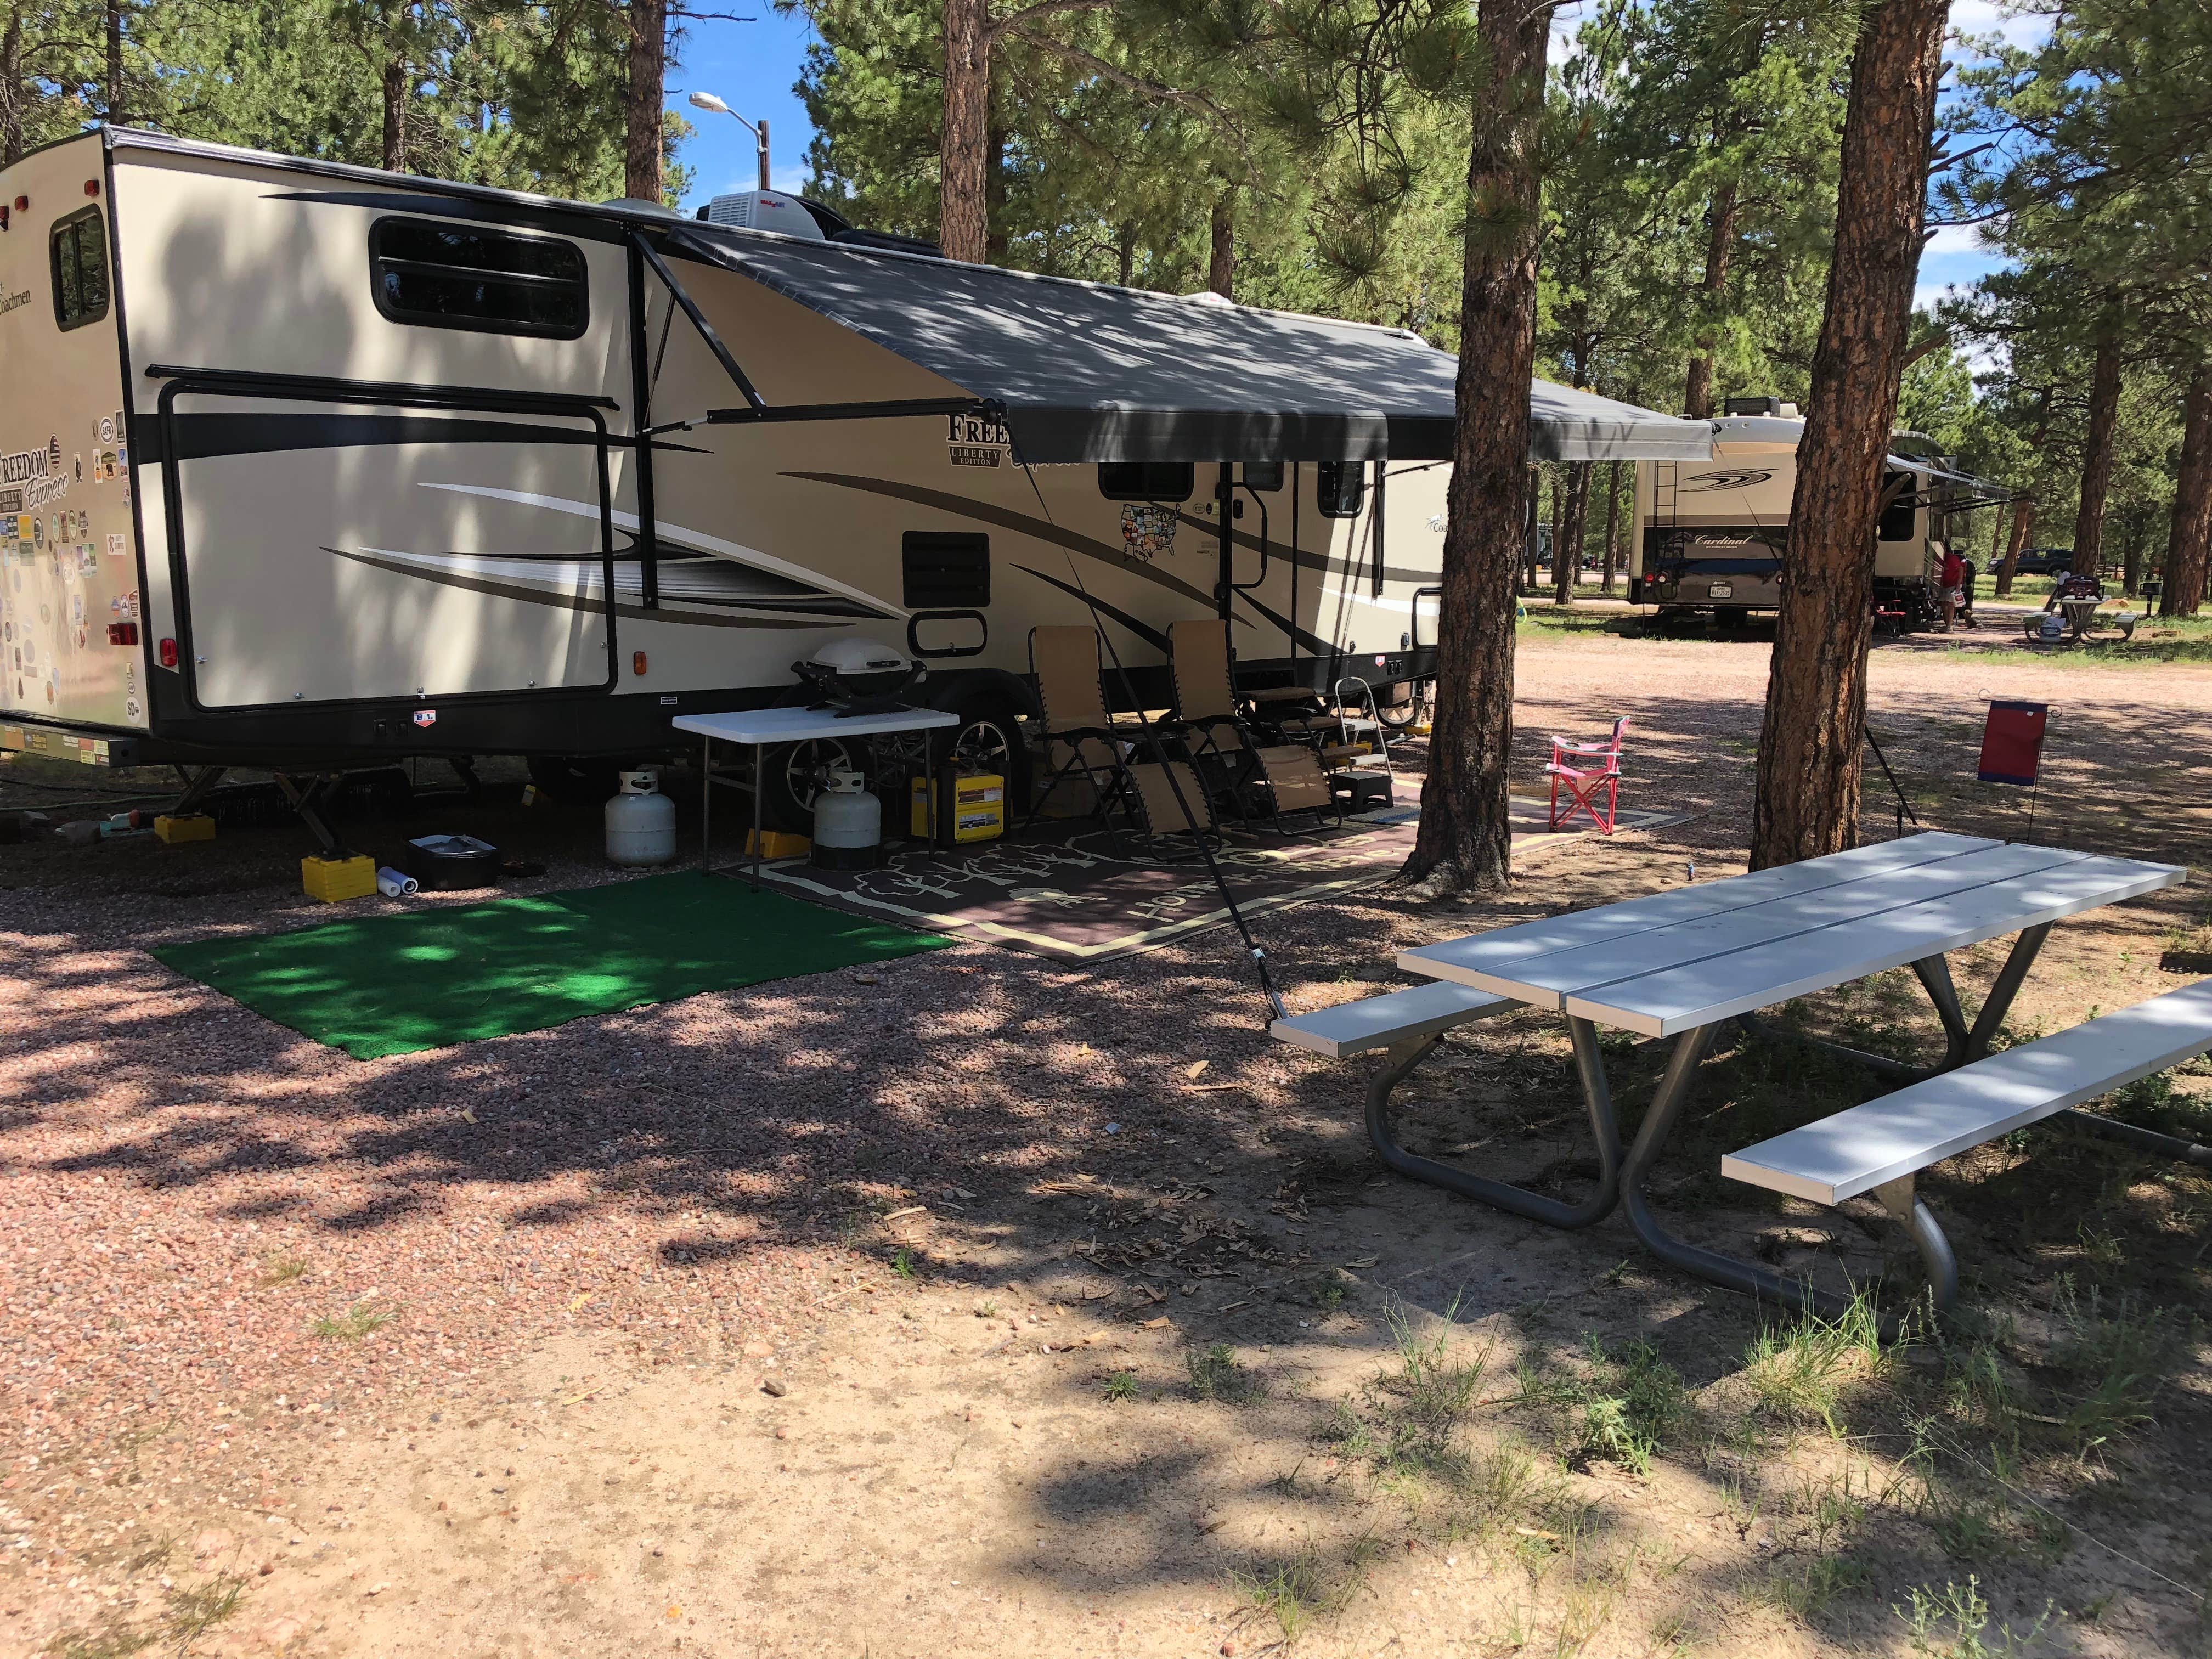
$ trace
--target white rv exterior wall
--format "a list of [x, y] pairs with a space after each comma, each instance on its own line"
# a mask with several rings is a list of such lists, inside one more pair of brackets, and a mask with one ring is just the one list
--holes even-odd
[[[124, 398], [113, 278], [112, 228], [100, 141], [93, 137], [45, 149], [0, 174], [0, 194], [11, 208], [9, 228], [0, 235], [0, 641], [4, 641], [5, 672], [0, 674], [0, 709], [11, 717], [132, 730], [147, 725], [146, 638], [132, 521], [127, 436], [117, 428]], [[54, 226], [87, 211], [99, 214], [110, 232], [108, 314], [64, 331], [58, 323], [50, 247]], [[139, 624], [140, 644], [111, 643], [110, 626]]]

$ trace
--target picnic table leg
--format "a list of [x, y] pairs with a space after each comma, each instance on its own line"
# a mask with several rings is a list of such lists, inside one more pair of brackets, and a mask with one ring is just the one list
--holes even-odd
[[[1622, 1210], [1639, 1239], [1661, 1259], [1690, 1273], [1762, 1300], [1777, 1302], [1798, 1312], [1834, 1318], [1849, 1308], [1849, 1300], [1755, 1264], [1689, 1243], [1668, 1232], [1652, 1212], [1643, 1188], [1680, 1120], [1696, 1072], [1721, 1024], [1691, 1029], [1678, 1038], [1657, 1091], [1623, 1164], [1620, 1183]], [[1902, 1212], [1891, 1200], [1895, 1192], [1881, 1194], [1885, 1203], [1910, 1231], [1929, 1273], [1937, 1308], [1947, 1309], [1955, 1301], [1958, 1276], [1948, 1243], [1933, 1214], [1911, 1194], [1910, 1180], [1900, 1183], [1911, 1207]]]
[[1759, 1015], [1747, 1012], [1735, 1017], [1737, 1023], [1752, 1035], [1770, 1041], [1791, 1042], [1831, 1052], [1876, 1073], [1907, 1082], [1924, 1080], [1984, 1057], [2052, 926], [2045, 922], [2021, 933], [1970, 1030], [1966, 1022], [1946, 957], [1939, 955], [1911, 963], [1945, 1029], [1946, 1048], [1942, 1059], [1932, 1066], [1917, 1066], [1807, 1034], [1783, 1030]]
[[1619, 1190], [1620, 1149], [1618, 1127], [1601, 1065], [1595, 1028], [1587, 1019], [1570, 1018], [1570, 1030], [1600, 1165], [1596, 1186], [1579, 1204], [1571, 1205], [1407, 1151], [1393, 1138], [1388, 1102], [1392, 1091], [1437, 1047], [1439, 1038], [1429, 1036], [1389, 1049], [1385, 1066], [1370, 1086], [1365, 1119], [1370, 1140], [1387, 1166], [1401, 1174], [1551, 1226], [1569, 1230], [1585, 1228], [1604, 1218], [1615, 1206]]

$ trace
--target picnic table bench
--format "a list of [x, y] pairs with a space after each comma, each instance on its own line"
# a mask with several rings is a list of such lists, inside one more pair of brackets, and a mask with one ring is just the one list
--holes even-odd
[[[1620, 1206], [1640, 1239], [1660, 1257], [1711, 1280], [1799, 1307], [1831, 1308], [1834, 1299], [1797, 1279], [1674, 1237], [1652, 1212], [1644, 1189], [1680, 1117], [1695, 1073], [1716, 1036], [1732, 1021], [1760, 1039], [1812, 1043], [1911, 1086], [1729, 1158], [1723, 1174], [1828, 1203], [1872, 1191], [1915, 1238], [1941, 1308], [1956, 1299], [1957, 1267], [1939, 1224], [1913, 1192], [1919, 1170], [2026, 1123], [2057, 1115], [2177, 1158], [2203, 1164], [2212, 1153], [2166, 1136], [2069, 1110], [2075, 1104], [2212, 1048], [2212, 981], [1990, 1057], [1989, 1048], [2052, 926], [2068, 916], [2179, 884], [2181, 867], [1932, 832], [1406, 951], [1397, 965], [1441, 981], [1275, 1022], [1278, 1039], [1337, 1056], [1383, 1049], [1388, 1056], [1367, 1094], [1368, 1133], [1386, 1164], [1401, 1172], [1557, 1227], [1589, 1227]], [[1565, 1015], [1600, 1170], [1589, 1195], [1572, 1205], [1407, 1151], [1390, 1132], [1389, 1097], [1454, 1026], [1525, 1006]], [[1767, 1025], [1757, 1011], [1908, 964], [1923, 988], [1945, 1032], [1943, 1054], [1918, 1066]], [[1596, 1030], [1601, 1025], [1674, 1042], [1662, 1077], [1632, 1144], [1622, 1151]], [[1950, 974], [1947, 953], [2007, 934], [2018, 936], [1974, 1021], [1966, 1022]]]

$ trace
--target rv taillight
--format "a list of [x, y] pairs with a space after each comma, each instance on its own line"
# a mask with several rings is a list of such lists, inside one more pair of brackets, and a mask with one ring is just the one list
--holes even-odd
[[158, 648], [159, 664], [165, 668], [174, 669], [179, 666], [179, 659], [178, 644], [175, 639], [165, 637], [160, 640]]
[[633, 653], [633, 671], [635, 675], [643, 677], [647, 672], [647, 653], [641, 650]]

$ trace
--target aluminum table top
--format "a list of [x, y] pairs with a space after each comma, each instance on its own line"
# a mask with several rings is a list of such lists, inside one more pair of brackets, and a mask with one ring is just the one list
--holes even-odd
[[1399, 967], [1650, 1036], [1666, 1036], [2064, 916], [2179, 884], [2186, 874], [2181, 867], [1934, 832], [1407, 951], [1398, 957]]

